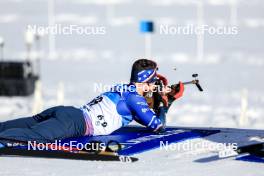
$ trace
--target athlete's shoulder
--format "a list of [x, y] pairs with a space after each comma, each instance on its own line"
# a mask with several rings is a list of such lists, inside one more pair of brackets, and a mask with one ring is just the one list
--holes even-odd
[[127, 104], [134, 105], [138, 103], [136, 102], [142, 102], [140, 103], [146, 105], [145, 101], [146, 102], [145, 98], [137, 93], [136, 86], [133, 84], [117, 84], [111, 88], [110, 91], [103, 93], [105, 95], [109, 97], [119, 97], [114, 99], [118, 100], [117, 99], [119, 100], [114, 102], [118, 102], [120, 100], [124, 100]]
[[112, 87], [111, 88], [109, 92], [117, 92], [121, 94], [126, 93], [133, 93], [137, 94], [136, 87], [134, 84], [117, 84]]

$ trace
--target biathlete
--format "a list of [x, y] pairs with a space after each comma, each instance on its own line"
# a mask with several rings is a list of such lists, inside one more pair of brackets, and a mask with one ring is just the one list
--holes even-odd
[[[107, 135], [118, 129], [127, 125], [134, 120], [142, 125], [155, 132], [161, 131], [165, 125], [166, 114], [172, 102], [182, 96], [184, 89], [184, 85], [180, 82], [176, 88], [168, 90], [166, 78], [157, 73], [158, 68], [156, 62], [146, 59], [138, 59], [133, 65], [129, 84], [119, 84], [113, 87], [107, 92], [103, 93], [88, 103], [79, 108], [71, 106], [58, 106], [50, 108], [30, 117], [21, 118], [0, 123], [0, 145], [2, 147], [6, 146], [5, 140], [1, 140], [2, 139], [21, 141], [52, 142], [56, 140], [60, 140], [71, 137], [106, 135]], [[151, 102], [147, 101], [153, 94], [157, 88], [156, 84], [159, 79], [165, 87], [159, 92], [156, 91], [157, 98]], [[153, 101], [159, 101], [160, 101], [158, 105], [154, 102], [156, 105], [154, 109], [153, 105]]]

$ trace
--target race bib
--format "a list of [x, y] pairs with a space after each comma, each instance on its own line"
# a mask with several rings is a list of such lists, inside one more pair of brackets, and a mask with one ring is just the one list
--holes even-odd
[[105, 135], [109, 134], [123, 126], [122, 125], [122, 118], [118, 113], [116, 109], [116, 106], [108, 97], [104, 95], [100, 95], [92, 100], [92, 101], [82, 107], [86, 114], [87, 113], [90, 118], [91, 119], [94, 130], [94, 134], [92, 135]]

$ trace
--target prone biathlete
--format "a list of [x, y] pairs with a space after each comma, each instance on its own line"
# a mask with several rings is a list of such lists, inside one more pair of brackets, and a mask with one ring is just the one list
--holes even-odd
[[[50, 108], [38, 114], [28, 117], [20, 118], [0, 123], [0, 147], [4, 147], [6, 145], [5, 140], [26, 141], [34, 141], [43, 143], [48, 142], [53, 142], [56, 140], [60, 140], [71, 137], [90, 136], [107, 135], [120, 128], [126, 126], [134, 120], [152, 131], [157, 132], [161, 131], [165, 126], [166, 113], [173, 101], [179, 98], [183, 95], [184, 85], [180, 82], [177, 87], [178, 88], [167, 91], [167, 81], [165, 77], [157, 73], [158, 68], [156, 62], [146, 59], [138, 59], [133, 65], [129, 84], [117, 84], [108, 91], [101, 94], [88, 103], [79, 108], [71, 106], [58, 106]], [[161, 101], [155, 108], [147, 100], [157, 88], [156, 84], [157, 80], [161, 81], [166, 86], [158, 94]]]

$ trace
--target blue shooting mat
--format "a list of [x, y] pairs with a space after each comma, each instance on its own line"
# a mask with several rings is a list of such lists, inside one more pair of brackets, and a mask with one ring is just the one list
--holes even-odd
[[60, 142], [64, 143], [68, 143], [71, 141], [75, 141], [78, 143], [86, 144], [94, 141], [98, 141], [102, 142], [106, 144], [110, 141], [115, 141], [121, 144], [122, 149], [118, 151], [118, 154], [123, 155], [131, 155], [136, 154], [155, 149], [159, 147], [161, 142], [168, 144], [175, 143], [190, 139], [196, 138], [200, 138], [214, 134], [220, 132], [220, 130], [194, 129], [187, 128], [171, 127], [167, 127], [163, 132], [158, 134], [150, 131], [147, 128], [138, 126], [128, 126], [120, 129], [116, 131], [109, 135], [99, 136], [88, 136], [76, 138], [69, 138]]
[[252, 154], [248, 154], [250, 155], [240, 156], [242, 157], [237, 157], [236, 160], [243, 161], [251, 162], [264, 163], [264, 157], [259, 156]]

